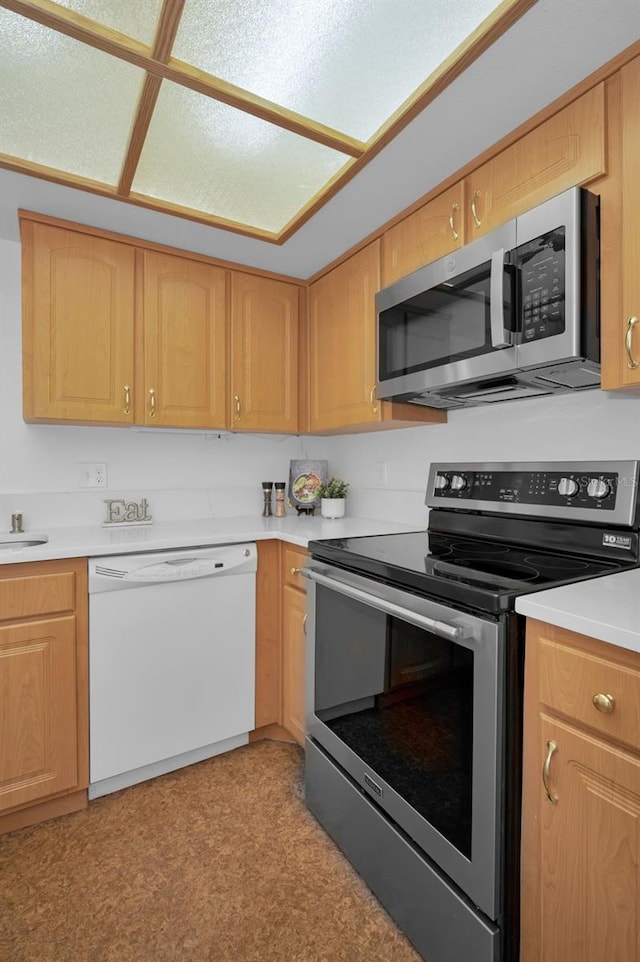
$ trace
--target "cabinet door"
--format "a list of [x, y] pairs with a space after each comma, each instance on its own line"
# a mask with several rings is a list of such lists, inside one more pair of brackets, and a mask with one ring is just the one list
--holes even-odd
[[604, 184], [599, 182], [592, 188], [602, 196], [601, 220], [602, 224], [602, 304], [601, 317], [602, 387], [606, 390], [633, 389], [637, 391], [640, 387], [640, 257], [640, 179], [638, 175], [638, 159], [640, 151], [640, 57], [635, 57], [613, 80], [619, 84], [619, 116], [610, 116], [608, 127], [610, 150], [620, 156], [618, 162]]
[[379, 260], [380, 256], [380, 241], [375, 241], [312, 284], [310, 290], [310, 320], [309, 343], [310, 371], [310, 431], [330, 429], [350, 424], [364, 424], [380, 421], [379, 404], [374, 398], [376, 337], [375, 294], [380, 286]]
[[306, 593], [285, 585], [283, 591], [283, 725], [302, 746], [306, 734], [305, 713], [305, 663]]
[[603, 173], [605, 167], [604, 84], [601, 83], [523, 137], [469, 175], [466, 181], [467, 215], [467, 239], [472, 240], [537, 204], [573, 186], [586, 183]]
[[79, 784], [75, 616], [61, 617], [0, 627], [0, 810], [4, 810], [74, 788]]
[[[556, 803], [548, 799], [540, 776], [534, 798], [527, 792], [523, 814], [523, 876], [522, 907], [523, 927], [522, 962], [563, 962], [567, 960], [633, 962], [640, 957], [640, 927], [637, 920], [640, 901], [640, 759], [541, 713], [537, 758], [526, 759], [540, 772], [553, 742], [557, 747], [550, 757], [548, 784]], [[538, 867], [538, 878], [532, 872], [532, 864]]]
[[144, 405], [137, 408], [137, 420], [148, 425], [203, 428], [225, 428], [226, 366], [226, 273], [223, 269], [175, 255], [143, 251]]
[[298, 431], [298, 313], [299, 289], [293, 285], [268, 278], [233, 272], [231, 280], [231, 380], [232, 411], [229, 422], [234, 430], [291, 432]]
[[461, 181], [389, 229], [382, 237], [382, 287], [386, 286], [426, 264], [463, 245], [464, 239], [464, 210], [463, 185]]
[[133, 422], [132, 392], [134, 369], [134, 294], [135, 250], [124, 244], [24, 219], [21, 223], [23, 247], [23, 336], [24, 416], [26, 420], [69, 421], [128, 424]]

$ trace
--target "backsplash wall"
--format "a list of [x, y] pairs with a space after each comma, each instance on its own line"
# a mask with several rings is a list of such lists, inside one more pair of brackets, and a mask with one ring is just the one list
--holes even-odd
[[[25, 424], [22, 418], [20, 266], [20, 244], [0, 240], [0, 530], [7, 530], [11, 512], [22, 511], [28, 528], [101, 523], [104, 498], [147, 496], [156, 520], [261, 514], [261, 480], [286, 480], [290, 458], [311, 457], [328, 458], [330, 472], [352, 483], [346, 509], [349, 515], [402, 522], [422, 528], [425, 524], [424, 490], [431, 461], [640, 458], [640, 399], [616, 396], [595, 390], [561, 397], [536, 399], [450, 413], [449, 424], [330, 438], [257, 435], [235, 435], [221, 439], [198, 432], [141, 431], [134, 429]], [[102, 489], [79, 489], [80, 462], [107, 462], [109, 487]]]
[[351, 482], [352, 488], [348, 502], [348, 512], [355, 515], [393, 520], [422, 527], [426, 525], [427, 511], [424, 505], [425, 488], [430, 464], [437, 461], [492, 461], [626, 459], [640, 459], [640, 397], [622, 397], [596, 390], [575, 394], [508, 402], [449, 413], [448, 424], [371, 434], [326, 439], [326, 448], [316, 450], [316, 456], [328, 457], [333, 472]]

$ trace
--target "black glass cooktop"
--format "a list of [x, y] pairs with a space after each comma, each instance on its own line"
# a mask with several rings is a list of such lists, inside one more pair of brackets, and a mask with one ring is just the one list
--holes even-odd
[[510, 611], [518, 595], [617, 572], [636, 565], [634, 561], [608, 561], [564, 553], [552, 553], [516, 545], [422, 531], [409, 533], [339, 539], [311, 542], [308, 547], [313, 557], [414, 591], [418, 591], [440, 599], [454, 601], [491, 612]]

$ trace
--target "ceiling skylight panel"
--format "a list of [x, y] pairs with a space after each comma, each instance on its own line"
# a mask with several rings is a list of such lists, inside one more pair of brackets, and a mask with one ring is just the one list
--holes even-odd
[[477, 26], [500, 4], [500, 0], [375, 0], [215, 0], [187, 0], [173, 50], [173, 56], [258, 95], [361, 140], [368, 140]]
[[222, 218], [276, 233], [304, 206], [349, 159], [342, 154], [165, 80], [162, 86], [131, 190]]
[[0, 8], [0, 151], [19, 158], [110, 184], [116, 184], [126, 148], [131, 122], [144, 75], [140, 69]]
[[156, 24], [162, 0], [56, 0], [56, 2], [72, 11], [137, 40], [150, 46], [154, 36]]

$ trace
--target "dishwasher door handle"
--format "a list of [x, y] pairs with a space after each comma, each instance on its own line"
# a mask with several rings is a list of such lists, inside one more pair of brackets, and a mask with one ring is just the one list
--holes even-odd
[[324, 575], [310, 568], [301, 568], [301, 574], [310, 580], [336, 591], [348, 597], [402, 620], [429, 631], [438, 636], [454, 642], [467, 637], [473, 632], [471, 626], [452, 625], [429, 617], [385, 600], [367, 592]]

